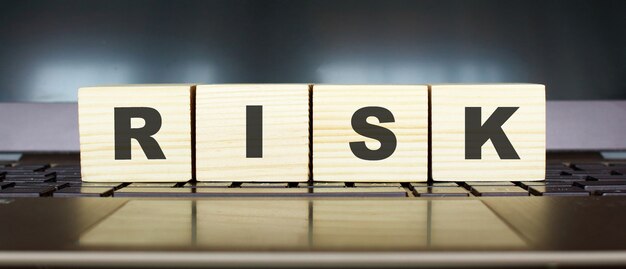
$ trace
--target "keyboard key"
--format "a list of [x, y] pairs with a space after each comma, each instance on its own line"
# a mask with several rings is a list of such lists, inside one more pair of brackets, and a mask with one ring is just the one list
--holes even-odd
[[520, 187], [516, 186], [472, 186], [471, 189], [472, 194], [479, 196], [527, 196], [529, 195], [528, 191]]
[[626, 175], [626, 167], [615, 167], [613, 171], [615, 175], [616, 174], [621, 175]]
[[563, 171], [546, 171], [545, 177], [556, 177], [568, 175], [572, 175], [570, 173]]
[[81, 171], [80, 167], [52, 167], [44, 170], [46, 171], [63, 172], [81, 172]]
[[64, 170], [80, 170], [81, 168], [81, 166], [77, 164], [78, 165], [58, 164], [52, 164], [46, 169]]
[[475, 181], [474, 182], [470, 181], [466, 181], [465, 184], [467, 184], [469, 186], [514, 186], [515, 184], [509, 181], [493, 181], [489, 182]]
[[291, 188], [272, 188], [274, 187], [266, 188], [251, 187], [247, 188], [241, 187], [242, 188], [237, 187], [235, 188], [198, 188], [194, 189], [196, 195], [206, 196], [221, 197], [226, 196], [249, 197], [306, 197], [311, 196], [308, 188], [299, 188], [295, 187]]
[[52, 167], [45, 170], [47, 172], [67, 173], [80, 173], [81, 171], [80, 167], [66, 167], [60, 166], [62, 167], [57, 166], [56, 167]]
[[0, 182], [0, 189], [3, 189], [7, 188], [12, 187], [16, 184], [13, 182]]
[[45, 182], [18, 182], [20, 183], [16, 183], [15, 188], [36, 188], [51, 187], [57, 190], [67, 187], [69, 187], [69, 183], [46, 182]]
[[334, 188], [319, 188], [315, 187], [312, 192], [314, 196], [343, 197], [408, 197], [407, 193], [405, 189], [401, 187], [356, 187]]
[[626, 190], [626, 181], [585, 181], [583, 182], [575, 182], [574, 185], [581, 187], [588, 191], [594, 191], [617, 190]]
[[31, 169], [25, 169], [13, 167], [0, 167], [0, 172], [8, 172], [6, 173], [12, 172], [18, 173], [20, 172], [29, 173], [33, 173], [36, 172]]
[[468, 191], [463, 188], [459, 187], [414, 187], [414, 192], [415, 196], [422, 197], [465, 197], [469, 196]]
[[54, 177], [55, 173], [51, 173], [27, 172], [8, 172], [5, 174], [5, 178], [43, 178]]
[[572, 186], [572, 182], [567, 182], [549, 181], [522, 181], [524, 182], [519, 182], [521, 185], [521, 187], [526, 188], [532, 186]]
[[593, 172], [591, 171], [586, 171], [576, 170], [574, 171], [570, 171], [564, 172], [564, 175], [568, 175], [579, 176], [583, 175], [583, 176], [588, 174], [589, 173]]
[[598, 175], [592, 177], [592, 178], [598, 181], [626, 181], [626, 175], [609, 175], [597, 176]]
[[46, 170], [46, 172], [48, 172], [55, 173], [57, 177], [76, 177], [80, 178], [81, 176], [81, 172], [76, 172], [58, 171], [54, 171]]
[[125, 187], [114, 191], [113, 196], [116, 197], [189, 197], [193, 196], [192, 188], [169, 188], [149, 187], [145, 187], [127, 188]]
[[562, 176], [546, 176], [545, 181], [553, 181], [558, 182], [558, 181], [562, 182], [567, 181], [572, 182], [579, 181], [583, 181], [585, 180], [587, 176], [586, 175], [582, 176], [566, 175]]
[[546, 170], [546, 175], [570, 175], [570, 171], [571, 172], [575, 170], [567, 169], [560, 169], [556, 170]]
[[77, 165], [71, 164], [53, 164], [55, 165], [50, 165], [50, 169], [76, 169], [80, 170], [80, 165], [76, 164]]
[[573, 167], [577, 169], [586, 171], [591, 170], [606, 170], [610, 168], [608, 166], [604, 164], [599, 163], [597, 164], [574, 164]]
[[429, 183], [423, 182], [412, 182], [409, 184], [415, 188], [416, 187], [459, 187], [459, 185], [455, 182], [427, 182]]
[[117, 189], [123, 187], [127, 183], [105, 182], [70, 182], [70, 187], [87, 187], [108, 188], [113, 188]]
[[369, 183], [355, 182], [354, 185], [356, 187], [396, 187], [401, 187], [403, 186], [399, 183], [395, 182], [389, 182], [373, 183]]
[[233, 184], [230, 182], [188, 182], [182, 187], [202, 188], [227, 188], [231, 186]]
[[79, 166], [56, 166], [52, 167], [45, 169], [47, 171], [65, 171], [80, 172], [81, 170]]
[[53, 197], [102, 197], [111, 196], [114, 190], [113, 188], [89, 187], [68, 187], [70, 188], [65, 188], [57, 191], [53, 193]]
[[597, 195], [606, 196], [626, 196], [626, 190], [606, 190], [604, 191], [600, 191], [596, 192]]
[[530, 186], [529, 190], [531, 194], [539, 196], [589, 196], [589, 192], [586, 191], [578, 187], [570, 186]]
[[26, 177], [10, 178], [6, 178], [2, 180], [5, 182], [51, 182], [55, 181], [55, 177], [53, 176], [49, 177]]
[[565, 169], [569, 168], [568, 166], [563, 164], [564, 163], [550, 163], [546, 164], [546, 169]]
[[5, 171], [31, 171], [29, 172], [41, 171], [49, 167], [48, 165], [42, 165], [44, 164], [38, 165], [27, 165], [17, 164], [17, 165], [10, 167], [0, 167], [0, 170]]
[[9, 188], [0, 190], [0, 197], [35, 197], [50, 196], [55, 189], [52, 187], [37, 187], [33, 188]]
[[166, 183], [160, 182], [155, 182], [151, 183], [147, 182], [134, 182], [136, 183], [131, 183], [127, 186], [125, 187], [138, 187], [142, 188], [149, 187], [170, 188], [174, 187], [178, 184], [176, 183], [170, 183], [164, 182]]
[[57, 175], [55, 179], [55, 181], [60, 182], [82, 182], [81, 178], [79, 177], [60, 177]]
[[288, 183], [284, 182], [277, 182], [261, 183], [254, 182], [250, 183], [242, 183], [241, 186], [243, 188], [286, 188], [288, 187]]
[[343, 182], [314, 182], [313, 185], [315, 188], [322, 187], [338, 187], [336, 188], [346, 187], [346, 184]]
[[[595, 174], [589, 173], [591, 174], [587, 174], [587, 180], [593, 180], [599, 178], [607, 178], [614, 177], [618, 177], [620, 176], [609, 174]], [[621, 178], [626, 178], [626, 177], [621, 176], [623, 177]], [[626, 182], [626, 179], [624, 179], [625, 180]]]
[[570, 167], [564, 166], [560, 166], [558, 167], [546, 167], [546, 172], [564, 171], [572, 171], [575, 170]]

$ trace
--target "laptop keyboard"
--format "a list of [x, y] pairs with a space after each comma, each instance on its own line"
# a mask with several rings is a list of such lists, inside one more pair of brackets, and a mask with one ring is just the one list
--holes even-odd
[[495, 182], [468, 181], [462, 182], [393, 183], [327, 182], [291, 183], [282, 182], [272, 183], [212, 182], [148, 183], [90, 183], [80, 181], [80, 165], [29, 164], [11, 163], [0, 163], [0, 198], [11, 197], [450, 197], [537, 196], [611, 196], [626, 195], [626, 163], [599, 162], [595, 163], [579, 163], [559, 162], [547, 164], [546, 181], [520, 182], [503, 181]]

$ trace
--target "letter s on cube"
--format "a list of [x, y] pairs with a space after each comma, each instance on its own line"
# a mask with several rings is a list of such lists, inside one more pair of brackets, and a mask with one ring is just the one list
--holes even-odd
[[88, 182], [161, 182], [186, 181], [192, 178], [192, 157], [191, 108], [194, 86], [190, 85], [126, 85], [122, 86], [94, 87], [80, 88], [78, 96], [81, 167], [82, 180]]
[[428, 88], [424, 85], [313, 85], [313, 181], [368, 182], [425, 182], [428, 177]]
[[522, 181], [543, 180], [545, 176], [545, 149], [546, 127], [545, 112], [546, 102], [544, 85], [534, 84], [485, 84], [469, 85], [431, 85], [431, 105], [432, 177], [434, 181]]

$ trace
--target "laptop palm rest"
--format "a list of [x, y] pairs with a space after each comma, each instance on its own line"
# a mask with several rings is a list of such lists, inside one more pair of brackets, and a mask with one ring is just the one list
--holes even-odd
[[[605, 197], [508, 197], [504, 198], [424, 199], [417, 200], [381, 199], [208, 199], [190, 200], [186, 199], [130, 200], [116, 198], [38, 199], [0, 199], [0, 215], [9, 221], [0, 222], [0, 237], [4, 239], [0, 247], [0, 265], [38, 265], [52, 262], [60, 266], [74, 265], [79, 261], [84, 265], [126, 265], [139, 262], [163, 266], [202, 265], [274, 265], [283, 263], [319, 265], [323, 261], [333, 265], [340, 260], [347, 265], [369, 264], [374, 265], [412, 264], [417, 265], [483, 265], [487, 263], [501, 266], [514, 264], [535, 265], [551, 262], [570, 264], [613, 261], [625, 263], [623, 252], [626, 236], [624, 231], [626, 199]], [[566, 252], [573, 249], [586, 251]]]
[[526, 242], [512, 230], [478, 199], [448, 200], [391, 200], [387, 199], [351, 200], [255, 199], [161, 200], [132, 200], [81, 235], [78, 245], [91, 249], [150, 249], [164, 250], [187, 249], [225, 251], [265, 251], [269, 250], [290, 251], [387, 251], [410, 250], [500, 250], [527, 249]]
[[626, 209], [626, 200], [620, 197], [510, 197], [505, 199], [491, 198], [482, 199], [494, 212], [507, 221], [515, 230], [519, 232], [534, 249], [545, 250], [626, 250]]
[[68, 199], [61, 198], [49, 199], [15, 198], [17, 199], [0, 199], [0, 215], [3, 221], [0, 221], [0, 237], [3, 241], [0, 245], [0, 251], [31, 250], [61, 250], [74, 249], [78, 246], [76, 244], [82, 233], [121, 207], [127, 201], [120, 199], [100, 199], [96, 198]]

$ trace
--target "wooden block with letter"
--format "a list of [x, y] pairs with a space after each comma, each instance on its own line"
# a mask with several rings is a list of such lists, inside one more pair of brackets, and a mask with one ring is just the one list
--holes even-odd
[[239, 85], [202, 85], [197, 87], [196, 110], [196, 175], [198, 181], [252, 181], [267, 182], [271, 181], [292, 182], [306, 182], [309, 177], [309, 86], [305, 84], [243, 84]]
[[191, 110], [194, 86], [188, 85], [128, 85], [126, 86], [96, 87], [80, 88], [78, 98], [82, 180], [90, 182], [161, 182], [186, 181], [192, 178], [192, 155]]
[[314, 181], [379, 182], [393, 182], [426, 181], [428, 172], [428, 86], [414, 85], [313, 85], [313, 177]]
[[432, 176], [435, 181], [520, 181], [543, 180], [545, 175], [545, 142], [546, 134], [545, 105], [545, 86], [536, 84], [489, 84], [485, 85], [431, 85], [431, 106]]

